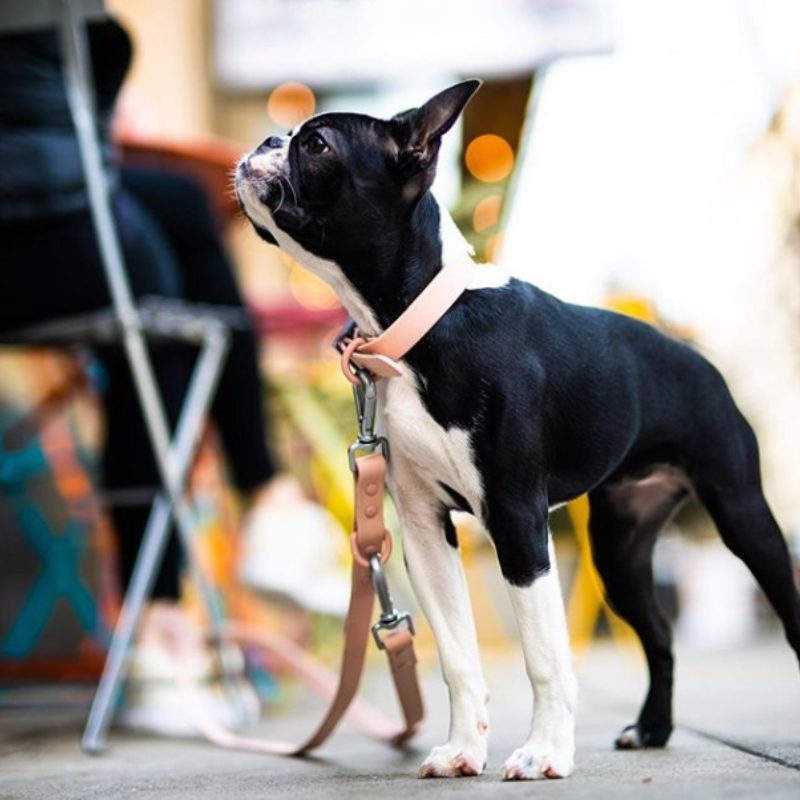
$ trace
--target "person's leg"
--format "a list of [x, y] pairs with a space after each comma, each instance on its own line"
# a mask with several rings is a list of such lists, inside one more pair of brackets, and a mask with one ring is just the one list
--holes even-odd
[[[117, 535], [122, 586], [127, 587], [134, 567], [150, 510], [148, 499], [160, 489], [160, 475], [130, 365], [122, 348], [115, 347], [104, 350], [102, 357], [109, 378], [105, 401], [107, 424], [103, 455], [103, 470], [105, 485], [119, 501], [112, 504], [112, 514]], [[115, 213], [132, 291], [135, 297], [154, 295], [180, 299], [185, 294], [178, 262], [159, 225], [137, 201], [126, 193], [121, 193], [115, 204]], [[149, 347], [162, 401], [170, 426], [174, 426], [183, 403], [195, 355], [189, 347], [175, 345]], [[179, 598], [180, 548], [174, 529], [168, 541], [162, 566], [157, 575], [152, 595], [153, 600], [175, 601]]]
[[[349, 593], [342, 549], [345, 541], [338, 524], [326, 510], [306, 499], [298, 483], [291, 476], [278, 474], [268, 448], [268, 429], [259, 374], [257, 344], [253, 329], [236, 331], [212, 408], [212, 416], [217, 426], [236, 487], [243, 493], [245, 512], [243, 519], [238, 575], [245, 585], [309, 610], [340, 615], [346, 611]], [[145, 170], [124, 171], [123, 185], [156, 218], [180, 264], [187, 297], [191, 301], [244, 309], [231, 264], [223, 248], [212, 212], [201, 189], [188, 178]], [[289, 529], [293, 532], [290, 540], [284, 535]]]
[[[238, 700], [231, 703], [230, 686], [218, 683], [219, 665], [203, 636], [178, 602], [180, 595], [180, 566], [182, 550], [174, 530], [168, 541], [166, 553], [142, 619], [131, 664], [129, 691], [119, 721], [129, 728], [171, 735], [193, 735], [196, 731], [192, 716], [188, 713], [183, 695], [173, 684], [179, 674], [190, 674], [203, 683], [196, 696], [206, 715], [229, 728], [257, 719], [259, 703], [250, 685], [240, 676], [233, 676]], [[105, 472], [108, 487], [160, 489], [159, 474], [129, 364], [118, 349], [107, 357], [110, 378], [107, 396], [108, 424], [105, 453]], [[115, 208], [133, 292], [136, 297], [148, 295], [185, 299], [186, 295], [182, 269], [171, 242], [156, 217], [128, 193], [122, 193]], [[197, 350], [181, 345], [150, 347], [151, 358], [169, 424], [174, 428], [185, 398]], [[120, 563], [123, 581], [128, 582], [134, 567], [149, 511], [149, 505], [116, 506], [114, 516], [120, 544]]]
[[[202, 190], [189, 178], [147, 170], [124, 170], [123, 185], [158, 222], [179, 264], [186, 298], [191, 301], [238, 308], [247, 312], [236, 282], [232, 265], [223, 247], [214, 217]], [[246, 494], [260, 489], [275, 475], [276, 467], [268, 447], [268, 432], [258, 368], [258, 347], [254, 331], [250, 328], [234, 331], [230, 349], [212, 406], [212, 415], [219, 431], [236, 486]]]
[[[289, 475], [277, 473], [268, 449], [268, 435], [258, 363], [257, 342], [252, 328], [235, 332], [231, 348], [211, 410], [236, 487], [242, 492], [244, 504], [238, 577], [249, 588], [268, 593], [272, 599], [287, 600], [307, 610], [340, 615], [346, 612], [349, 593], [346, 573], [343, 568], [345, 540], [340, 527], [328, 511], [307, 499], [297, 481]], [[202, 191], [188, 178], [138, 169], [123, 173], [123, 186], [156, 218], [179, 262], [187, 300], [244, 309], [231, 264], [223, 248], [213, 215]], [[291, 539], [284, 534], [291, 529]]]
[[[0, 297], [0, 330], [9, 331], [44, 321], [107, 308], [111, 301], [98, 250], [93, 223], [87, 211], [51, 218], [0, 226], [0, 239], [4, 263], [4, 285]], [[108, 390], [105, 396], [106, 436], [102, 457], [104, 486], [111, 490], [145, 487], [156, 490], [159, 478], [128, 364], [120, 347], [108, 347], [100, 355], [108, 376]], [[162, 234], [130, 197], [117, 196], [114, 205], [126, 265], [135, 294], [181, 295], [180, 272]], [[153, 360], [167, 412], [173, 420], [179, 410], [192, 362], [191, 353], [173, 348], [154, 351]], [[126, 588], [141, 539], [149, 510], [146, 504], [112, 506], [112, 516], [119, 544], [122, 589]], [[155, 597], [176, 599], [178, 588], [178, 549], [173, 536], [156, 583]]]
[[[174, 532], [170, 538], [150, 601], [144, 609], [128, 674], [132, 678], [120, 722], [136, 729], [186, 735], [195, 732], [182, 696], [171, 683], [179, 672], [188, 670], [204, 682], [197, 699], [214, 719], [230, 726], [244, 722], [243, 710], [251, 720], [258, 716], [258, 700], [243, 680], [237, 680], [237, 704], [217, 683], [207, 681], [217, 675], [213, 655], [178, 603], [180, 550]], [[110, 299], [91, 220], [87, 212], [28, 224], [0, 227], [0, 246], [4, 255], [4, 291], [0, 293], [0, 330], [9, 330], [38, 322], [109, 307]], [[103, 463], [104, 483], [114, 499], [143, 487], [150, 500], [161, 483], [129, 366], [121, 347], [106, 347], [101, 354], [109, 383], [103, 397], [107, 418]], [[155, 294], [179, 298], [185, 294], [176, 258], [157, 223], [130, 196], [117, 195], [114, 206], [127, 272], [135, 295]], [[195, 354], [184, 346], [150, 348], [160, 392], [170, 423], [174, 423], [182, 405]], [[149, 511], [148, 501], [110, 506], [117, 536], [122, 589], [126, 589], [137, 556]]]
[[110, 304], [109, 295], [93, 244], [91, 219], [87, 213], [74, 213], [52, 218], [0, 224], [0, 250], [3, 260], [2, 278], [3, 286], [0, 295], [0, 330], [7, 332], [56, 318], [98, 310]]

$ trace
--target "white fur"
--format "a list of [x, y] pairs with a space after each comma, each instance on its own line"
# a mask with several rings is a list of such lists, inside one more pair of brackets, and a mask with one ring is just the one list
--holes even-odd
[[487, 708], [488, 697], [479, 659], [475, 627], [464, 574], [459, 553], [447, 543], [441, 529], [440, 504], [433, 489], [415, 461], [402, 449], [394, 451], [391, 464], [390, 486], [400, 519], [405, 558], [416, 597], [433, 631], [439, 652], [443, 675], [450, 694], [450, 730], [447, 744], [434, 748], [420, 768], [421, 777], [451, 777], [480, 774], [485, 767], [489, 724]]
[[520, 632], [528, 675], [532, 685], [534, 696], [534, 712], [531, 730], [527, 742], [515, 751], [504, 764], [502, 775], [505, 780], [526, 780], [553, 777], [567, 777], [572, 771], [574, 764], [574, 713], [577, 697], [577, 685], [572, 668], [570, 649], [562, 595], [558, 576], [552, 539], [549, 544], [551, 571], [528, 587], [509, 586], [508, 589]]
[[483, 489], [480, 475], [476, 466], [469, 432], [456, 427], [446, 429], [436, 423], [424, 406], [418, 389], [416, 376], [411, 370], [405, 370], [402, 377], [384, 382], [381, 387], [383, 394], [383, 419], [393, 452], [401, 453], [413, 464], [420, 483], [424, 486], [427, 493], [439, 500], [447, 501], [451, 500], [441, 487], [440, 482], [445, 483], [463, 496], [480, 517], [483, 501]]
[[[462, 234], [446, 207], [437, 199], [440, 216], [440, 237], [442, 244], [442, 260], [444, 264], [459, 263], [471, 258], [474, 254], [474, 249]], [[510, 279], [509, 272], [493, 264], [488, 263], [477, 265], [474, 270], [474, 277], [467, 290], [476, 290], [484, 288], [499, 288], [507, 284]]]
[[[258, 198], [256, 191], [248, 181], [240, 181], [237, 186], [240, 199], [251, 219], [270, 233], [278, 243], [279, 247], [306, 268], [330, 285], [362, 332], [368, 335], [376, 335], [381, 329], [374, 314], [355, 287], [347, 280], [339, 266], [333, 261], [321, 258], [309, 252], [277, 226], [270, 211]], [[250, 159], [250, 166], [258, 169], [266, 179], [282, 167], [288, 178], [288, 164], [284, 164], [288, 142], [284, 147]]]
[[509, 273], [504, 269], [490, 263], [476, 265], [473, 279], [468, 287], [468, 291], [473, 291], [481, 289], [489, 289], [500, 288], [506, 285], [510, 279]]

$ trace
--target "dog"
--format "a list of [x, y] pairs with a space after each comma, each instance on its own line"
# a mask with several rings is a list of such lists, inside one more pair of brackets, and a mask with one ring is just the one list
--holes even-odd
[[[528, 283], [503, 275], [498, 267], [480, 266], [470, 287], [401, 362], [401, 377], [379, 382], [385, 429], [392, 446], [389, 487], [401, 521], [405, 559], [414, 591], [435, 635], [452, 708], [449, 742], [433, 749], [420, 768], [421, 777], [473, 776], [485, 770], [489, 727], [486, 690], [451, 510], [475, 514], [489, 533], [511, 598], [536, 704], [529, 739], [506, 760], [501, 773], [508, 780], [567, 777], [574, 769], [574, 720], [577, 690], [548, 522], [549, 511], [580, 495], [589, 494], [593, 556], [611, 604], [639, 635], [648, 664], [651, 684], [638, 719], [615, 740], [618, 748], [664, 747], [671, 735], [673, 663], [669, 625], [656, 603], [651, 562], [656, 535], [686, 499], [695, 495], [710, 513], [726, 545], [747, 564], [782, 621], [789, 644], [800, 655], [800, 605], [787, 546], [762, 492], [757, 441], [718, 371], [696, 351], [631, 318], [603, 310], [567, 304]], [[431, 191], [442, 137], [451, 129], [481, 82], [471, 79], [448, 88], [419, 107], [386, 120], [348, 112], [313, 116], [284, 137], [272, 136], [241, 160], [236, 169], [236, 190], [244, 212], [261, 238], [281, 248], [333, 288], [363, 335], [376, 335], [394, 322], [444, 265], [469, 257], [470, 247]]]

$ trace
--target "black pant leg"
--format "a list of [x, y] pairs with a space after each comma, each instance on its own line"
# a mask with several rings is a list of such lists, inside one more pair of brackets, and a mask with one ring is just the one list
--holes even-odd
[[[187, 299], [197, 302], [245, 308], [234, 276], [233, 267], [224, 250], [212, 212], [202, 191], [189, 178], [148, 170], [124, 170], [123, 185], [157, 220], [179, 262]], [[253, 328], [234, 332], [231, 346], [212, 406], [212, 416], [218, 428], [236, 485], [244, 492], [261, 485], [275, 473], [275, 464], [268, 447], [268, 426], [262, 401], [262, 390], [258, 367], [258, 344]]]
[[[107, 308], [111, 301], [89, 212], [76, 212], [68, 215], [0, 225], [0, 251], [3, 255], [0, 295], [0, 329], [6, 331], [65, 316]], [[106, 433], [102, 456], [103, 484], [110, 489], [159, 486], [159, 476], [130, 371], [121, 347], [102, 348], [98, 354], [108, 376], [108, 389], [103, 399], [106, 413]], [[114, 198], [114, 209], [127, 270], [134, 293], [182, 297], [184, 289], [178, 264], [159, 228], [135, 201], [121, 193]], [[168, 416], [174, 422], [184, 397], [194, 357], [189, 349], [169, 348], [153, 352], [153, 364]], [[111, 507], [118, 544], [122, 587], [126, 589], [140, 543], [149, 509], [145, 506]], [[174, 598], [178, 596], [179, 550], [173, 533], [156, 584], [155, 597]]]

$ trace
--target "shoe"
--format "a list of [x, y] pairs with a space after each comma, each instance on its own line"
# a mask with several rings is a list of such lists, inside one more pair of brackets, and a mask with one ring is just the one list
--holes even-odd
[[346, 539], [338, 522], [326, 509], [305, 499], [298, 493], [259, 503], [250, 511], [243, 525], [241, 549], [237, 570], [240, 581], [247, 587], [272, 598], [313, 612], [341, 617], [345, 616], [349, 605], [350, 583], [346, 563]]
[[[125, 729], [174, 737], [195, 737], [200, 734], [195, 719], [199, 716], [208, 718], [228, 729], [239, 730], [258, 721], [260, 714], [260, 700], [244, 675], [244, 659], [238, 648], [227, 646], [226, 660], [235, 673], [224, 679], [219, 668], [219, 657], [204, 642], [199, 630], [191, 625], [183, 612], [171, 604], [154, 603], [147, 611], [139, 639], [132, 652], [124, 703], [117, 715], [116, 722]], [[181, 678], [189, 678], [192, 683], [191, 699], [180, 685]]]

